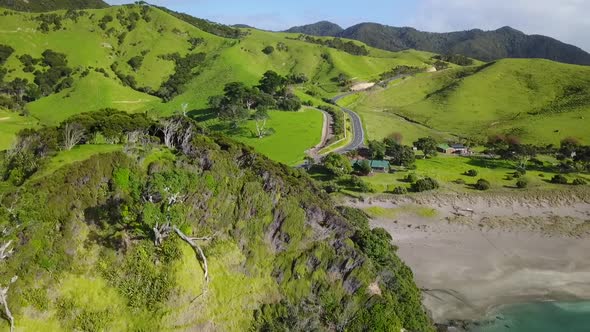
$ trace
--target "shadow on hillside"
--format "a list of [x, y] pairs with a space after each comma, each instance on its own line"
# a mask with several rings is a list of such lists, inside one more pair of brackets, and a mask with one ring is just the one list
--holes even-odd
[[187, 113], [189, 117], [198, 122], [206, 122], [212, 120], [216, 118], [216, 114], [214, 110], [212, 109], [203, 109], [201, 110], [192, 110]]

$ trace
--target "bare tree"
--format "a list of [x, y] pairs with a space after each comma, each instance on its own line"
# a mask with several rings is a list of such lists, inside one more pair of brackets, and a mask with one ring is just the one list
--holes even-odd
[[184, 116], [186, 117], [187, 116], [188, 108], [189, 104], [185, 102], [181, 104], [181, 111], [183, 115]]
[[257, 110], [255, 114], [254, 113], [254, 118], [257, 132], [257, 136], [259, 139], [264, 137], [267, 133], [266, 126], [267, 121], [269, 117], [267, 112], [264, 110]]
[[[0, 287], [0, 304], [2, 304], [4, 310], [4, 314], [10, 323], [10, 331], [13, 332], [15, 327], [14, 318], [9, 308], [8, 303], [8, 293], [10, 285], [15, 282], [19, 278], [15, 275], [11, 280], [9, 285], [5, 287]], [[12, 255], [13, 251], [14, 250], [10, 247], [12, 242], [13, 241], [9, 241], [0, 246], [0, 262], [5, 260]]]
[[177, 133], [181, 126], [181, 122], [176, 119], [172, 118], [162, 121], [161, 124], [162, 128], [161, 129], [164, 135], [164, 144], [169, 148], [173, 148], [174, 146], [174, 138], [176, 137]]
[[84, 128], [78, 124], [74, 123], [66, 123], [64, 126], [64, 149], [68, 151], [70, 150], [80, 142], [84, 136]]

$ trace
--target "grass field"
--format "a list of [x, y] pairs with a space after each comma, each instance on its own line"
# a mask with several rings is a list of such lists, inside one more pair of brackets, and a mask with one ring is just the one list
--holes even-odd
[[[590, 115], [590, 67], [561, 64], [546, 60], [506, 59], [477, 70], [468, 68], [455, 69], [429, 74], [421, 74], [409, 79], [392, 83], [389, 88], [368, 93], [354, 101], [353, 109], [359, 112], [365, 121], [370, 136], [377, 138], [385, 137], [392, 131], [398, 130], [409, 138], [430, 135], [441, 138], [453, 134], [484, 141], [488, 135], [499, 133], [516, 135], [525, 142], [539, 144], [556, 144], [565, 137], [574, 136], [586, 143], [590, 142], [590, 135], [582, 124]], [[418, 124], [406, 121], [399, 116], [410, 119]]]
[[[442, 190], [465, 191], [473, 191], [471, 185], [481, 178], [488, 180], [492, 186], [491, 190], [518, 190], [515, 186], [517, 179], [511, 177], [515, 170], [515, 164], [509, 161], [493, 160], [486, 159], [440, 155], [430, 159], [420, 159], [416, 161], [417, 170], [398, 172], [391, 174], [378, 173], [362, 178], [367, 182], [378, 192], [384, 192], [389, 191], [398, 186], [409, 187], [410, 183], [405, 183], [404, 178], [410, 173], [414, 173], [420, 177], [431, 177], [437, 180], [441, 186]], [[557, 173], [541, 168], [533, 168], [529, 166], [525, 178], [530, 181], [528, 188], [548, 190], [552, 189], [563, 188], [563, 185], [549, 184], [549, 180]], [[590, 174], [572, 174], [566, 176], [570, 182], [577, 177], [585, 178], [590, 183]], [[475, 178], [463, 174], [470, 169], [474, 169], [479, 173]], [[549, 167], [555, 161], [546, 157], [545, 166]], [[465, 184], [454, 183], [459, 179], [463, 180]]]
[[16, 113], [0, 109], [0, 151], [10, 148], [15, 138], [15, 134], [19, 131], [25, 128], [32, 128], [37, 126], [37, 121], [33, 118], [21, 116]]
[[257, 138], [254, 134], [256, 130], [254, 121], [249, 121], [239, 132], [225, 131], [228, 135], [235, 139], [248, 145], [253, 146], [255, 150], [277, 161], [290, 165], [295, 165], [303, 161], [305, 156], [305, 151], [320, 143], [323, 121], [323, 117], [320, 111], [312, 110], [304, 110], [297, 112], [293, 112], [273, 111], [269, 112], [270, 118], [267, 123], [267, 128], [273, 128], [275, 133], [269, 136], [262, 138]]

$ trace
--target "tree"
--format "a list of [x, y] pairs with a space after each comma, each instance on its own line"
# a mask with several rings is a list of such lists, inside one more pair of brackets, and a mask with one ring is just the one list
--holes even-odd
[[408, 146], [401, 145], [396, 142], [392, 140], [387, 139], [385, 140], [386, 148], [386, 155], [392, 158], [391, 163], [395, 165], [402, 166], [408, 166], [412, 165], [415, 161], [415, 154], [412, 148]]
[[181, 104], [181, 111], [183, 116], [187, 116], [188, 108], [189, 104], [185, 102]]
[[352, 167], [350, 161], [345, 156], [338, 154], [334, 153], [330, 153], [323, 159], [323, 164], [327, 171], [335, 176], [339, 177], [348, 174], [352, 173]]
[[270, 71], [265, 72], [259, 83], [260, 90], [271, 95], [275, 95], [278, 91], [285, 87], [286, 83], [286, 79], [280, 75], [273, 71], [269, 70]]
[[371, 165], [370, 165], [369, 161], [365, 160], [363, 160], [355, 164], [354, 170], [361, 175], [365, 175], [363, 176], [369, 175], [372, 171]]
[[518, 188], [523, 189], [527, 187], [529, 183], [528, 179], [524, 178], [521, 178], [517, 180], [516, 185]]
[[275, 49], [274, 48], [273, 46], [268, 46], [266, 47], [261, 51], [265, 54], [268, 55], [269, 55], [273, 53]]
[[491, 186], [490, 182], [482, 178], [477, 181], [475, 185], [474, 185], [477, 190], [486, 191], [484, 190], [488, 190], [492, 187]]
[[558, 175], [553, 176], [551, 180], [551, 183], [558, 184], [567, 184], [568, 182], [567, 178], [564, 176], [560, 174], [556, 174]]
[[266, 124], [269, 117], [268, 112], [264, 109], [260, 109], [255, 112], [254, 117], [256, 128], [257, 133], [257, 137], [261, 139], [262, 138], [267, 135], [267, 133]]
[[69, 122], [64, 125], [63, 131], [64, 149], [67, 151], [71, 150], [75, 146], [83, 139], [84, 135], [84, 128], [80, 125], [76, 123], [71, 123]]
[[433, 190], [439, 188], [439, 185], [437, 181], [429, 177], [426, 178], [417, 180], [415, 183], [413, 183], [411, 187], [414, 192], [420, 192]]
[[386, 152], [386, 148], [387, 148], [384, 142], [381, 142], [376, 140], [372, 140], [368, 142], [369, 151], [372, 159], [383, 159], [385, 156]]
[[161, 123], [161, 130], [164, 135], [164, 144], [169, 148], [174, 148], [174, 140], [177, 135], [181, 125], [180, 121], [171, 117], [170, 119], [162, 120]]
[[142, 64], [144, 59], [143, 56], [135, 56], [130, 59], [127, 62], [132, 69], [136, 72], [141, 68]]
[[225, 121], [230, 122], [233, 128], [237, 128], [241, 122], [247, 120], [249, 113], [247, 109], [240, 105], [231, 103], [230, 104], [222, 105], [218, 110], [218, 116], [221, 120]]
[[437, 152], [437, 143], [435, 139], [431, 137], [425, 137], [420, 139], [412, 144], [416, 147], [416, 148], [422, 151], [423, 151], [425, 157], [430, 158], [428, 157], [436, 156]]

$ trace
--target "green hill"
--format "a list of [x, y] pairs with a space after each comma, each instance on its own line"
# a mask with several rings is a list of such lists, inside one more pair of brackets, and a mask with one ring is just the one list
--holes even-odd
[[561, 64], [545, 60], [524, 60], [508, 59], [482, 66], [447, 70], [431, 74], [422, 74], [399, 82], [395, 82], [388, 88], [357, 98], [353, 107], [363, 115], [370, 137], [384, 137], [399, 129], [409, 137], [416, 138], [416, 132], [423, 131], [436, 136], [447, 137], [454, 135], [482, 141], [489, 135], [498, 133], [515, 135], [527, 142], [538, 144], [557, 144], [561, 139], [572, 136], [589, 143], [590, 137], [583, 124], [590, 115], [590, 67]]
[[141, 115], [129, 116], [124, 113], [105, 112], [82, 115], [87, 134], [111, 139], [141, 132], [136, 141], [128, 140], [124, 146], [82, 144], [69, 151], [57, 151], [61, 133], [49, 127], [22, 137], [19, 153], [1, 157], [11, 162], [0, 165], [0, 172], [12, 182], [22, 180], [23, 170], [30, 170], [30, 160], [41, 167], [19, 188], [0, 190], [0, 215], [2, 262], [0, 266], [0, 285], [7, 290], [2, 297], [11, 312], [0, 321], [0, 328], [7, 330], [11, 316], [17, 330], [48, 331], [171, 331], [184, 330], [265, 331], [303, 330], [330, 331], [336, 326], [349, 331], [373, 330], [398, 332], [403, 328], [414, 331], [435, 331], [420, 304], [420, 293], [413, 281], [410, 269], [397, 257], [389, 235], [382, 229], [371, 230], [366, 216], [361, 211], [335, 207], [329, 197], [321, 191], [306, 173], [275, 163], [240, 144], [221, 136], [205, 136], [196, 123], [181, 117], [169, 119], [183, 128], [174, 135], [192, 135], [189, 142], [174, 139], [171, 148], [165, 147], [160, 124]]
[[[210, 96], [221, 94], [226, 83], [238, 81], [251, 86], [257, 85], [263, 73], [271, 69], [282, 75], [303, 74], [310, 79], [307, 83], [294, 87], [299, 95], [311, 90], [315, 104], [321, 103], [321, 98], [333, 96], [342, 89], [334, 79], [341, 73], [358, 82], [377, 80], [380, 74], [400, 65], [427, 67], [433, 62], [431, 53], [412, 51], [394, 53], [368, 47], [369, 56], [356, 56], [338, 49], [299, 40], [298, 35], [228, 27], [156, 7], [137, 5], [128, 5], [82, 11], [59, 11], [41, 15], [9, 11], [0, 14], [0, 44], [13, 51], [6, 57], [4, 83], [8, 84], [22, 78], [33, 84], [28, 86], [24, 98], [14, 97], [21, 91], [17, 86], [12, 93], [13, 102], [20, 101], [19, 106], [4, 102], [5, 107], [28, 112], [43, 124], [56, 124], [75, 114], [109, 107], [133, 112], [149, 112], [152, 116], [167, 115], [177, 112], [182, 104], [187, 103], [192, 116], [201, 119], [209, 114], [207, 101]], [[44, 54], [49, 49], [65, 56], [65, 65], [50, 69]], [[281, 161], [300, 159], [304, 152], [319, 142], [301, 137], [300, 141], [310, 144], [300, 151], [293, 150], [291, 156], [276, 157]], [[311, 128], [321, 128], [321, 116], [311, 117], [298, 113], [291, 117], [279, 117], [285, 119], [305, 121], [312, 118]], [[280, 146], [280, 136], [287, 133], [280, 133], [276, 138], [272, 136], [264, 139], [277, 142], [250, 141], [254, 146], [261, 145], [261, 151], [270, 151], [263, 146]], [[45, 84], [50, 75], [59, 73], [63, 76], [51, 78], [54, 82], [44, 85], [42, 96], [33, 96], [41, 78]], [[178, 67], [178, 62], [191, 57], [197, 61], [190, 69]], [[288, 128], [287, 124], [279, 123], [275, 117], [276, 128]], [[262, 51], [267, 47], [273, 47], [274, 52], [268, 55]], [[206, 126], [218, 126], [217, 121], [206, 121]], [[36, 77], [35, 71], [47, 73], [42, 77]]]
[[293, 27], [285, 31], [291, 33], [301, 33], [309, 35], [318, 36], [336, 36], [344, 30], [343, 28], [336, 24], [326, 21], [321, 21], [316, 23], [302, 26]]
[[413, 49], [443, 54], [460, 54], [484, 61], [492, 61], [507, 58], [542, 58], [560, 62], [575, 64], [590, 65], [590, 54], [575, 46], [569, 45], [549, 37], [538, 35], [527, 35], [522, 32], [509, 27], [504, 27], [493, 31], [473, 30], [442, 33], [423, 32], [409, 27], [395, 27], [374, 23], [361, 23], [340, 31], [334, 30], [328, 34], [320, 27], [327, 26], [329, 21], [320, 25], [314, 24], [306, 26], [293, 28], [293, 30], [312, 35], [327, 35], [358, 40], [371, 46], [391, 51], [398, 51], [408, 49]]
[[0, 7], [21, 11], [36, 12], [47, 12], [56, 10], [69, 9], [75, 10], [82, 9], [93, 9], [110, 7], [107, 3], [101, 0], [0, 0]]

